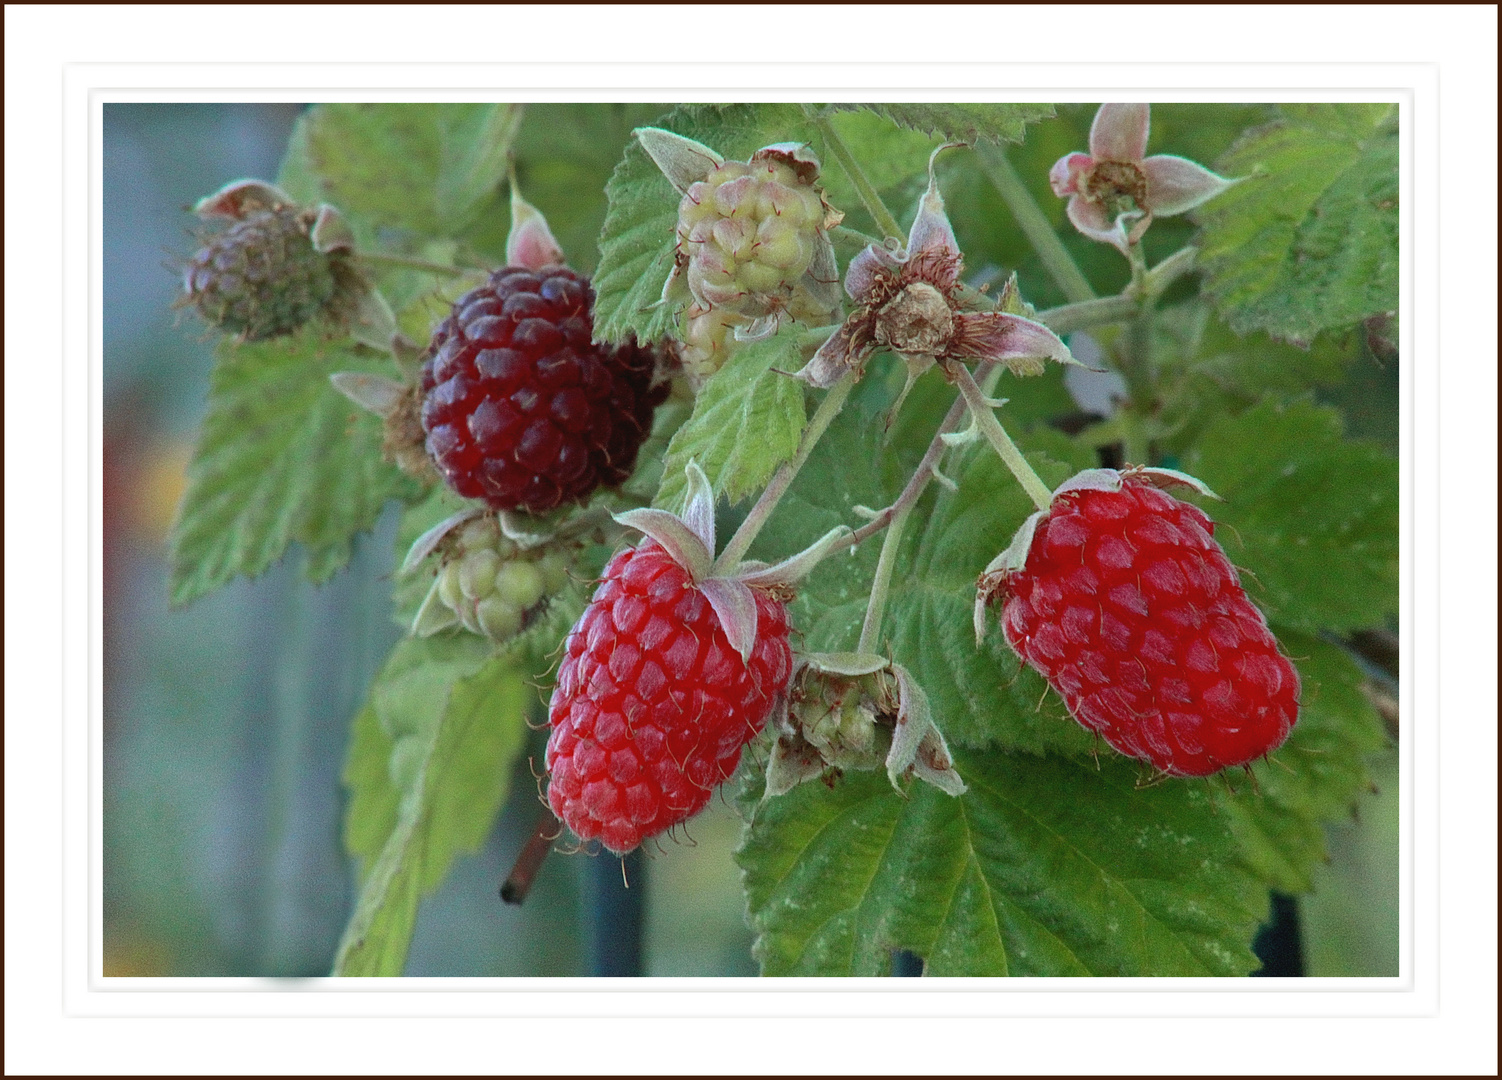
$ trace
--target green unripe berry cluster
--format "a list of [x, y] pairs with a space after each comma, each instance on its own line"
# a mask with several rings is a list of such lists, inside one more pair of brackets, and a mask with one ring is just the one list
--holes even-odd
[[725, 161], [704, 180], [691, 184], [679, 206], [678, 249], [687, 259], [687, 285], [702, 309], [723, 307], [751, 319], [771, 314], [785, 305], [799, 281], [812, 264], [827, 212], [819, 189], [801, 179], [792, 165], [775, 158], [762, 158], [753, 162]]
[[184, 271], [184, 303], [193, 307], [208, 324], [226, 333], [242, 335], [246, 341], [262, 340], [292, 333], [307, 323], [333, 315], [357, 275], [346, 251], [319, 253], [310, 238], [310, 214], [290, 206], [254, 211], [213, 237], [191, 257]]
[[545, 604], [547, 600], [565, 589], [574, 551], [556, 545], [524, 550], [501, 534], [495, 518], [489, 515], [470, 521], [456, 531], [438, 576], [437, 591], [441, 603], [452, 611], [464, 628], [499, 642], [508, 640], [520, 632]]

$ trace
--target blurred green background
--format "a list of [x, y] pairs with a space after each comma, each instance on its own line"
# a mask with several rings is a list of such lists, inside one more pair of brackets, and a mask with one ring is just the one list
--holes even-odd
[[[395, 509], [357, 546], [350, 568], [319, 589], [298, 578], [295, 558], [172, 613], [167, 608], [165, 542], [207, 391], [213, 344], [201, 325], [172, 311], [179, 286], [175, 264], [195, 248], [187, 206], [232, 178], [274, 176], [301, 105], [106, 105], [104, 111], [105, 624], [104, 924], [106, 975], [326, 975], [353, 898], [354, 867], [340, 849], [341, 769], [348, 726], [372, 675], [400, 632], [388, 615]], [[586, 974], [585, 855], [549, 857], [525, 906], [504, 906], [496, 890], [537, 819], [536, 786], [523, 774], [480, 853], [459, 861], [439, 892], [422, 905], [406, 974], [434, 976]], [[1395, 749], [1373, 763], [1379, 791], [1363, 800], [1356, 820], [1330, 829], [1331, 861], [1300, 905], [1308, 975], [1398, 975], [1398, 763]], [[740, 823], [726, 801], [717, 798], [690, 826], [693, 842], [649, 850], [644, 872], [644, 973], [651, 975], [755, 975], [736, 868], [731, 858]], [[1377, 437], [1396, 451], [1398, 367], [1362, 353], [1343, 384], [1320, 395], [1347, 410], [1350, 434]], [[1202, 124], [1204, 106], [1155, 106], [1153, 147], [1212, 162], [1260, 111], [1256, 105]], [[1082, 146], [1094, 107], [1060, 106], [1060, 119], [1032, 129], [1028, 151], [1048, 160]], [[956, 214], [967, 253], [1028, 251], [1010, 220], [988, 220], [986, 235], [970, 235]], [[1110, 288], [1114, 254], [1068, 231], [1066, 241], [1099, 286]], [[1042, 307], [1062, 300], [1029, 254], [1016, 265], [1026, 295]], [[1192, 227], [1177, 218], [1148, 234], [1154, 260], [1188, 239]], [[964, 204], [964, 186], [984, 181], [961, 162], [945, 183], [950, 205]], [[1045, 176], [1030, 176], [1044, 211], [1062, 221], [1062, 203], [1048, 195]], [[593, 214], [583, 214], [579, 229], [597, 230], [605, 207], [601, 191]], [[619, 148], [591, 146], [605, 178]], [[559, 129], [559, 160], [577, 155], [569, 131]], [[578, 241], [567, 244], [581, 269], [595, 262]], [[531, 756], [541, 760], [542, 735], [535, 732]]]

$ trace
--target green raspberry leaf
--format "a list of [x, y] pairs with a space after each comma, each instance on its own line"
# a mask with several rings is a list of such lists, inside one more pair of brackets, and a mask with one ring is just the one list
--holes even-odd
[[1025, 125], [1054, 117], [1054, 107], [1050, 104], [960, 103], [862, 103], [858, 104], [836, 104], [830, 107], [841, 110], [860, 109], [868, 110], [900, 126], [933, 137], [968, 143], [979, 139], [1015, 143], [1023, 140]]
[[505, 659], [489, 656], [489, 644], [471, 634], [399, 643], [373, 686], [370, 703], [357, 715], [344, 777], [351, 794], [345, 821], [345, 848], [361, 860], [361, 890], [335, 959], [334, 975], [392, 976], [401, 974], [421, 897], [436, 890], [457, 855], [477, 851], [508, 793], [512, 771], [525, 743], [527, 706], [533, 695], [522, 672]]
[[[639, 342], [655, 341], [670, 334], [678, 311], [658, 302], [673, 265], [678, 209], [681, 197], [634, 138], [605, 188], [609, 207], [599, 241], [600, 261], [593, 282], [596, 294], [594, 333], [596, 341], [621, 342], [633, 333]], [[682, 106], [656, 121], [654, 125], [706, 144], [727, 159], [746, 160], [754, 151], [772, 143], [806, 138], [807, 119], [796, 105], [780, 104]]]
[[406, 227], [427, 236], [458, 236], [499, 193], [523, 111], [521, 105], [465, 103], [337, 104], [316, 105], [300, 120], [283, 175], [295, 181], [297, 197], [326, 200], [370, 225]]
[[1236, 782], [1242, 790], [1229, 803], [1229, 817], [1248, 866], [1273, 888], [1291, 894], [1309, 891], [1313, 873], [1326, 857], [1324, 823], [1348, 818], [1358, 798], [1370, 789], [1367, 757], [1385, 747], [1386, 739], [1379, 716], [1361, 690], [1363, 673], [1339, 648], [1312, 636], [1284, 633], [1279, 644], [1296, 659], [1302, 685], [1300, 714], [1287, 742], [1273, 754], [1279, 764], [1257, 770], [1257, 784]]
[[1260, 329], [1279, 339], [1307, 343], [1322, 329], [1342, 327], [1396, 308], [1398, 293], [1398, 139], [1396, 106], [1385, 104], [1282, 105], [1279, 121], [1251, 131], [1217, 163], [1217, 172], [1230, 177], [1250, 177], [1205, 205], [1195, 216], [1202, 227], [1200, 265], [1207, 273], [1204, 290], [1238, 334]]
[[1116, 760], [1093, 764], [1007, 755], [959, 753], [955, 764], [970, 789], [955, 799], [919, 782], [900, 797], [881, 773], [846, 773], [832, 788], [809, 782], [761, 803], [762, 774], [749, 767], [740, 800], [749, 823], [736, 857], [744, 873], [749, 920], [756, 934], [754, 953], [765, 975], [888, 975], [892, 949], [908, 949], [926, 959], [926, 974], [943, 976], [1244, 975], [1258, 965], [1248, 945], [1267, 903], [1264, 888], [1238, 865], [1234, 839], [1205, 786], [1171, 782], [1138, 791], [1132, 766]]
[[780, 464], [796, 454], [805, 417], [803, 384], [777, 371], [796, 371], [803, 363], [795, 329], [789, 327], [766, 341], [741, 345], [722, 368], [700, 388], [691, 417], [676, 431], [668, 446], [662, 483], [654, 503], [677, 511], [686, 483], [685, 469], [690, 460], [697, 461], [710, 481], [716, 495], [736, 502], [762, 489]]
[[1250, 571], [1242, 583], [1275, 624], [1306, 631], [1345, 630], [1381, 625], [1398, 605], [1398, 464], [1373, 442], [1343, 439], [1340, 413], [1303, 401], [1283, 407], [1269, 402], [1208, 426], [1183, 466], [1226, 500], [1206, 508], [1218, 525], [1217, 535], [1233, 563]]
[[265, 571], [295, 540], [306, 548], [305, 572], [312, 582], [325, 581], [348, 561], [352, 536], [371, 527], [388, 498], [414, 498], [421, 486], [381, 459], [382, 423], [347, 400], [329, 384], [330, 373], [363, 370], [390, 376], [389, 359], [308, 333], [243, 346], [224, 339], [212, 377], [208, 409], [171, 539], [170, 602], [180, 606], [224, 584], [237, 575], [255, 576]]

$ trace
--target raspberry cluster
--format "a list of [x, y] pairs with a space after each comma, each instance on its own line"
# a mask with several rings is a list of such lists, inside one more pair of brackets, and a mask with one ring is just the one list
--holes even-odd
[[666, 396], [668, 387], [657, 380], [655, 354], [634, 344], [614, 346], [592, 344], [593, 293], [586, 279], [562, 265], [533, 270], [511, 266], [496, 271], [487, 284], [463, 296], [434, 334], [421, 372], [422, 420], [428, 453], [454, 491], [495, 508], [542, 513], [626, 480], [634, 466], [638, 449], [651, 431], [654, 409]]
[[1074, 718], [1123, 754], [1146, 761], [1165, 774], [1199, 777], [1251, 761], [1282, 745], [1297, 717], [1300, 680], [1259, 612], [1248, 599], [1205, 514], [1129, 473], [1122, 475], [1119, 490], [1061, 489], [1037, 523], [1022, 568], [982, 579], [982, 592], [1003, 601], [1002, 622], [1008, 644], [1061, 694]]
[[745, 744], [762, 729], [793, 669], [786, 606], [763, 590], [754, 590], [757, 615], [756, 642], [747, 661], [732, 647], [717, 614], [683, 567], [652, 539], [613, 557], [588, 608], [569, 634], [550, 707], [551, 732], [546, 754], [549, 805], [581, 840], [598, 840], [608, 849], [621, 854], [701, 811], [713, 789], [733, 773]]

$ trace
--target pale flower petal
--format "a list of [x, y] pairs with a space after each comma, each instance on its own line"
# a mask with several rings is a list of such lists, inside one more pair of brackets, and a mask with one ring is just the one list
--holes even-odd
[[1154, 215], [1167, 216], [1181, 214], [1216, 196], [1237, 183], [1240, 179], [1226, 179], [1185, 158], [1169, 155], [1156, 155], [1143, 161], [1141, 166], [1147, 182], [1146, 206]]
[[1063, 197], [1077, 193], [1080, 176], [1094, 164], [1093, 159], [1087, 154], [1076, 152], [1064, 156], [1055, 163], [1050, 172], [1049, 179], [1055, 196]]
[[[873, 346], [869, 329], [864, 331], [848, 319], [823, 343], [808, 363], [794, 377], [818, 389], [828, 389], [848, 372], [862, 365]], [[857, 338], [865, 339], [858, 345]]]
[[1089, 138], [1090, 155], [1097, 161], [1140, 162], [1144, 157], [1148, 141], [1150, 117], [1150, 106], [1146, 103], [1108, 104], [1101, 105], [1093, 121]]
[[1065, 343], [1043, 324], [1022, 317], [993, 311], [980, 313], [964, 313], [957, 316], [957, 332], [949, 353], [958, 357], [969, 357], [1003, 363], [1017, 375], [1042, 374], [1044, 359], [1064, 364], [1078, 364]]
[[884, 247], [872, 244], [856, 255], [848, 265], [845, 281], [845, 292], [856, 302], [862, 302], [875, 286], [878, 280], [896, 275], [906, 258], [906, 254], [892, 251]]
[[550, 265], [562, 265], [566, 260], [563, 251], [553, 236], [546, 220], [540, 211], [522, 198], [513, 182], [511, 196], [511, 226], [506, 245], [506, 260], [508, 265], [524, 267], [531, 270], [539, 270]]
[[1130, 246], [1119, 218], [1117, 224], [1110, 221], [1103, 206], [1088, 201], [1076, 194], [1070, 198], [1066, 208], [1067, 215], [1072, 224], [1084, 235], [1098, 242], [1113, 244], [1125, 253]]
[[962, 257], [940, 193], [931, 157], [928, 187], [910, 231], [907, 247], [908, 264], [921, 263], [924, 270], [920, 278], [944, 292], [958, 280]]

